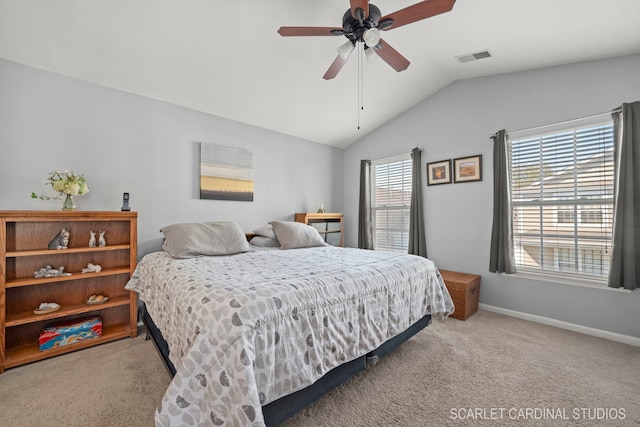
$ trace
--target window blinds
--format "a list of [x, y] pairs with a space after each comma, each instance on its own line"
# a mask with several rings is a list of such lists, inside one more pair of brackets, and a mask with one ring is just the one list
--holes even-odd
[[412, 167], [410, 154], [384, 163], [373, 162], [373, 210], [374, 249], [407, 253], [409, 235], [409, 217], [411, 197], [411, 175]]
[[606, 278], [609, 266], [612, 234], [614, 182], [613, 139], [613, 124], [610, 119], [596, 124], [575, 124], [571, 129], [557, 130], [539, 135], [528, 135], [510, 142], [510, 165], [514, 242], [516, 265], [519, 270], [530, 269], [584, 276], [601, 279]]

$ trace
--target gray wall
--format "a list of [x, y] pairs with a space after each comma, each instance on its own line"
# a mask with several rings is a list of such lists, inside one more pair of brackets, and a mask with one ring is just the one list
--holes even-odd
[[[160, 227], [174, 222], [235, 219], [247, 232], [274, 219], [291, 219], [294, 212], [316, 210], [321, 197], [328, 211], [345, 211], [347, 246], [357, 246], [358, 167], [361, 158], [375, 159], [406, 152], [416, 146], [423, 148], [423, 163], [483, 153], [484, 175], [483, 182], [425, 187], [424, 194], [429, 255], [440, 268], [482, 274], [481, 303], [640, 338], [640, 292], [622, 293], [490, 274], [487, 267], [492, 205], [492, 144], [487, 135], [499, 129], [517, 130], [604, 112], [626, 102], [640, 99], [640, 55], [455, 82], [372, 134], [347, 149], [339, 150], [176, 106], [69, 78], [0, 59], [0, 209], [59, 209], [62, 201], [48, 202], [28, 198], [32, 191], [43, 192], [48, 171], [67, 168], [86, 175], [92, 192], [76, 199], [80, 210], [119, 210], [123, 191], [131, 192], [132, 208], [139, 212], [140, 255], [160, 247]], [[254, 151], [256, 188], [254, 202], [198, 200], [198, 141], [234, 146]]]
[[[626, 293], [530, 280], [488, 273], [492, 207], [492, 143], [488, 135], [502, 128], [513, 131], [606, 112], [625, 102], [640, 100], [640, 55], [459, 81], [455, 82], [429, 98], [395, 120], [346, 149], [344, 155], [344, 200], [347, 246], [357, 246], [358, 192], [359, 160], [375, 159], [406, 152], [417, 146], [423, 148], [423, 175], [428, 256], [441, 268], [482, 275], [480, 302], [486, 304], [621, 334], [640, 337], [640, 291]], [[483, 154], [483, 181], [478, 183], [451, 184], [426, 187], [425, 165], [429, 162], [468, 156]]]
[[[140, 255], [159, 248], [161, 240], [160, 228], [171, 223], [210, 220], [235, 220], [248, 232], [275, 219], [293, 220], [294, 212], [316, 211], [321, 197], [328, 211], [342, 211], [342, 150], [314, 143], [135, 95], [70, 78], [0, 59], [0, 210], [28, 209], [43, 210], [59, 210], [63, 201], [46, 201], [30, 199], [31, 192], [41, 193], [51, 188], [44, 185], [49, 171], [66, 169], [85, 174], [91, 192], [76, 199], [78, 208], [84, 210], [119, 210], [122, 204], [122, 192], [130, 192], [132, 209], [139, 212], [139, 239]], [[199, 200], [199, 142], [207, 142], [247, 149], [254, 152], [255, 186], [254, 202]]]

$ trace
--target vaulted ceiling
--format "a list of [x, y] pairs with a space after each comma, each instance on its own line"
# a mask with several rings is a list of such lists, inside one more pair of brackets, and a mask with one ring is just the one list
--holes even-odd
[[[328, 145], [344, 148], [456, 80], [617, 56], [640, 53], [640, 0], [457, 0], [452, 11], [382, 33], [383, 39], [412, 63], [406, 70], [398, 73], [380, 59], [360, 62], [355, 51], [335, 80], [321, 78], [337, 55], [336, 49], [346, 41], [345, 36], [315, 37], [282, 37], [276, 32], [280, 26], [306, 26], [341, 27], [343, 14], [349, 7], [349, 0], [108, 0], [0, 0], [0, 57], [50, 71]], [[384, 15], [414, 4], [418, 0], [375, 0]], [[462, 63], [456, 57], [489, 50], [491, 57]]]

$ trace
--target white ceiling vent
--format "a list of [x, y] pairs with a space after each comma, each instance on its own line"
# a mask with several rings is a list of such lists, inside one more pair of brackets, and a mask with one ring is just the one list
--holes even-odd
[[476, 52], [474, 53], [457, 56], [455, 57], [462, 63], [463, 63], [477, 60], [485, 58], [489, 58], [492, 56], [488, 50], [487, 50]]

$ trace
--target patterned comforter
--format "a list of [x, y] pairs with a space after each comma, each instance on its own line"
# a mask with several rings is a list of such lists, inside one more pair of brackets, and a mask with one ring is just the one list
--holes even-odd
[[264, 426], [261, 406], [310, 385], [332, 368], [365, 354], [406, 329], [426, 314], [442, 320], [453, 311], [453, 304], [439, 273], [431, 261], [417, 256], [348, 248], [318, 247], [287, 250], [260, 250], [229, 256], [174, 259], [166, 252], [153, 252], [142, 259], [126, 288], [137, 292], [169, 345], [170, 358], [177, 370], [156, 413], [156, 426], [206, 425]]

